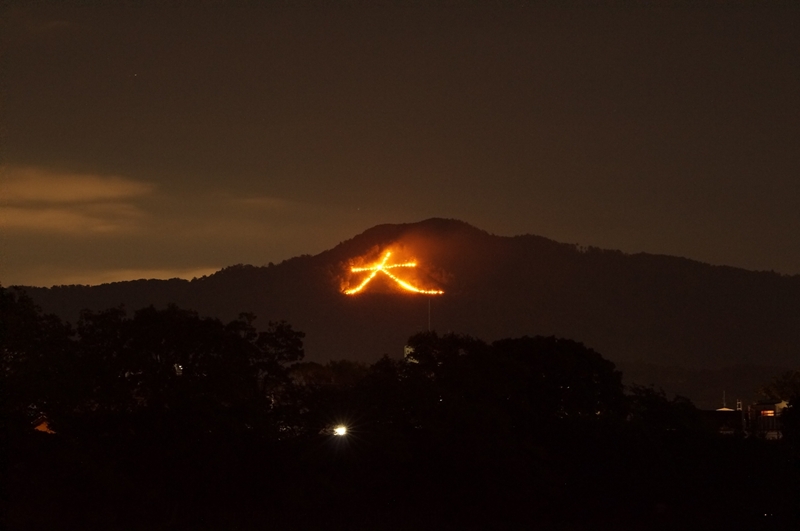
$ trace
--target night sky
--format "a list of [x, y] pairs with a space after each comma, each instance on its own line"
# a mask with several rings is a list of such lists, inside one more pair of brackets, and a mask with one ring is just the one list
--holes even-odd
[[399, 2], [372, 8], [369, 2], [274, 3], [269, 8], [206, 1], [212, 7], [173, 8], [157, 3], [82, 3], [74, 8], [40, 2], [35, 7], [9, 7], [2, 13], [2, 180], [0, 184], [0, 283], [38, 285], [199, 276], [235, 263], [267, 264], [302, 254], [316, 254], [378, 223], [414, 222], [431, 217], [457, 218], [498, 235], [535, 234], [570, 243], [683, 256], [707, 262], [798, 274], [800, 267], [800, 8], [731, 8], [577, 7], [545, 10], [526, 2], [460, 3], [421, 7]]

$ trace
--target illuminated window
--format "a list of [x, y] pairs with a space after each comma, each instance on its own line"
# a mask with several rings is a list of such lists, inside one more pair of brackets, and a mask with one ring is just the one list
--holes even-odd
[[771, 417], [775, 416], [775, 411], [771, 410], [762, 410], [761, 412], [761, 416], [767, 416]]

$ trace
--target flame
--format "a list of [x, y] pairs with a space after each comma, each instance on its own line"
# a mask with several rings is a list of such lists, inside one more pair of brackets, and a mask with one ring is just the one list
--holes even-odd
[[352, 267], [350, 271], [354, 273], [365, 272], [371, 272], [357, 287], [343, 291], [346, 295], [352, 295], [361, 292], [378, 273], [383, 273], [393, 280], [405, 290], [422, 294], [437, 295], [445, 293], [440, 290], [427, 290], [418, 288], [392, 274], [388, 269], [403, 268], [412, 268], [417, 266], [417, 263], [412, 261], [404, 263], [387, 265], [387, 261], [391, 255], [391, 251], [387, 251], [382, 260], [374, 265], [365, 267]]

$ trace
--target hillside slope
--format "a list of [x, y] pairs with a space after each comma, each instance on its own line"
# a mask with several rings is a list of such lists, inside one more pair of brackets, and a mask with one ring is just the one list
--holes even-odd
[[[475, 335], [487, 340], [524, 335], [555, 335], [580, 340], [612, 360], [701, 367], [715, 367], [742, 364], [796, 366], [800, 361], [800, 278], [705, 264], [683, 258], [583, 248], [530, 235], [511, 237], [495, 236], [456, 220], [430, 219], [419, 223], [377, 226], [318, 255], [297, 257], [271, 267], [233, 266], [197, 280], [142, 280], [94, 286], [67, 286], [25, 289], [44, 309], [74, 321], [82, 308], [100, 309], [123, 304], [130, 310], [151, 304], [162, 306], [170, 302], [229, 320], [240, 312], [254, 312], [262, 323], [283, 318], [305, 333], [308, 360], [347, 358], [371, 361], [384, 354], [399, 356], [408, 335], [427, 328], [429, 302], [433, 329]], [[378, 259], [386, 249], [393, 249], [398, 260], [414, 258], [419, 266], [396, 273], [421, 285], [444, 289], [442, 297], [403, 293], [391, 279], [380, 274], [356, 297], [340, 293], [353, 258]], [[364, 278], [353, 275], [351, 284]]]

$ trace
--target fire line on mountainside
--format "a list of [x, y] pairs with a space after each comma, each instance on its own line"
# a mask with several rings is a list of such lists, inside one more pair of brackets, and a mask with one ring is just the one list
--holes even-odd
[[407, 291], [423, 294], [438, 295], [445, 293], [441, 290], [428, 290], [419, 288], [399, 278], [388, 270], [398, 268], [413, 268], [417, 266], [416, 262], [412, 261], [398, 264], [386, 264], [391, 255], [391, 251], [387, 251], [381, 260], [373, 265], [365, 267], [351, 267], [351, 273], [372, 272], [355, 288], [343, 290], [346, 295], [353, 295], [361, 292], [378, 273], [384, 273], [402, 288]]

